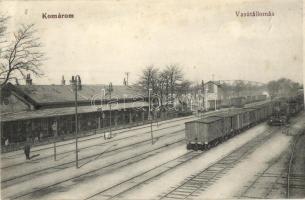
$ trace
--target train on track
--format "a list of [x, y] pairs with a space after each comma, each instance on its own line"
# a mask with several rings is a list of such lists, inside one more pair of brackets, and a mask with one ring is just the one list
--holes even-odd
[[[268, 120], [274, 114], [274, 110], [277, 105], [277, 101], [269, 101], [259, 105], [255, 105], [244, 108], [240, 108], [230, 109], [219, 114], [211, 116], [197, 120], [188, 122], [185, 123], [185, 130], [187, 149], [200, 150], [205, 150], [210, 148], [230, 138], [255, 125], [261, 122]], [[303, 108], [302, 102], [301, 105], [297, 105], [298, 110]]]
[[273, 105], [273, 111], [268, 121], [268, 124], [272, 126], [282, 126], [288, 124], [289, 122], [290, 117], [294, 116], [300, 112], [303, 108], [304, 107], [303, 100], [303, 95], [296, 95], [298, 96], [290, 97], [284, 97], [275, 99]]

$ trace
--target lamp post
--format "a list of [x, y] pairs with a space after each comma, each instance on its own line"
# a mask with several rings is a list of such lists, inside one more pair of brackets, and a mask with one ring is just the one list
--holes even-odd
[[110, 137], [111, 139], [112, 133], [112, 125], [111, 116], [112, 118], [111, 113], [111, 102], [112, 104], [111, 99], [111, 94], [113, 90], [113, 87], [111, 82], [110, 82], [108, 87], [109, 97], [110, 105], [109, 103], [110, 113], [109, 111], [110, 123], [109, 129], [110, 133], [109, 131]]
[[153, 145], [153, 133], [152, 122], [151, 107], [151, 93], [152, 89], [150, 87], [149, 90], [149, 112], [150, 126], [151, 132], [150, 130], [151, 134], [151, 141]]
[[123, 109], [125, 112], [126, 108], [125, 101], [127, 96], [125, 93], [123, 96], [124, 103], [123, 101]]
[[205, 110], [208, 111], [208, 87], [206, 87], [205, 90]]
[[197, 105], [197, 111], [198, 117], [201, 116], [201, 107], [202, 109], [201, 102], [201, 91], [199, 88], [198, 93], [197, 103], [198, 107]]
[[71, 82], [75, 95], [75, 146], [76, 162], [76, 168], [79, 168], [78, 163], [78, 109], [77, 98], [77, 94], [78, 90], [81, 90], [81, 80], [79, 75], [74, 76], [76, 77], [72, 76]]
[[57, 131], [58, 129], [57, 125], [58, 127], [57, 123], [57, 119], [56, 121], [53, 121], [52, 125], [53, 139], [54, 143], [53, 141], [54, 156], [54, 161], [56, 161], [56, 140], [58, 135]]
[[101, 100], [101, 112], [102, 118], [101, 116], [102, 120], [101, 118], [102, 123], [102, 127], [104, 136], [104, 139], [106, 139], [105, 134], [105, 129], [104, 125], [105, 127], [104, 123], [105, 125], [104, 121], [105, 115], [103, 111], [103, 101], [105, 97], [105, 92], [106, 94], [105, 89], [100, 90], [102, 91]]

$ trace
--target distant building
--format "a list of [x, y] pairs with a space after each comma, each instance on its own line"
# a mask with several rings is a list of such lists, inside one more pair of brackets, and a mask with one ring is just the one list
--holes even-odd
[[205, 106], [206, 110], [215, 109], [215, 105], [216, 107], [216, 108], [220, 106], [221, 101], [225, 99], [224, 91], [222, 85], [219, 83], [215, 81], [210, 81], [204, 84], [204, 86], [205, 93], [204, 94], [205, 102]]

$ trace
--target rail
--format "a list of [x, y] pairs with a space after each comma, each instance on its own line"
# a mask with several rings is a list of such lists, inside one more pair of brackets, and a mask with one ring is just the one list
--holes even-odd
[[301, 136], [299, 135], [298, 134], [294, 140], [291, 151], [288, 167], [287, 174], [287, 185], [286, 198], [290, 198], [290, 178], [291, 168], [293, 163], [293, 159], [296, 145], [297, 142], [299, 137]]
[[[116, 127], [113, 127], [115, 131], [120, 130], [128, 129], [136, 127], [136, 129], [141, 129], [147, 127], [145, 125], [149, 124], [149, 121], [141, 121], [130, 123], [128, 124], [120, 125]], [[16, 143], [12, 143], [6, 146], [4, 145], [1, 146], [1, 153], [5, 153], [19, 150], [23, 149], [25, 142], [20, 142]], [[108, 131], [110, 127], [106, 127], [104, 128], [87, 130], [83, 130], [79, 132], [79, 138], [95, 135], [99, 132], [103, 133]], [[33, 141], [33, 146], [40, 146], [50, 144], [54, 142], [54, 138], [52, 137], [47, 137], [39, 141]], [[169, 120], [175, 119], [175, 121], [183, 120], [183, 118], [192, 117], [190, 116], [184, 116], [180, 117], [170, 116], [171, 117], [162, 118], [164, 119], [159, 118], [160, 121], [155, 121], [154, 123], [156, 122], [161, 123], [159, 122], [165, 123]], [[70, 134], [67, 134], [58, 136], [56, 140], [57, 142], [60, 141], [65, 141], [73, 139], [75, 136], [74, 132]], [[124, 132], [126, 131], [121, 131]]]

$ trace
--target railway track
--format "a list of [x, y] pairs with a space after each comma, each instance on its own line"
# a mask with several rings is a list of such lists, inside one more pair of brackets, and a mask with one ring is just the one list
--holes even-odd
[[[244, 188], [239, 194], [234, 197], [236, 198], [251, 198], [262, 199], [277, 198], [281, 199], [286, 198], [290, 198], [291, 178], [291, 168], [293, 163], [293, 159], [295, 150], [296, 141], [298, 141], [298, 137], [294, 138], [290, 148], [280, 155], [274, 159], [270, 161], [268, 167], [261, 172], [255, 175], [255, 179], [248, 183]], [[302, 177], [296, 176], [296, 180], [299, 181]], [[300, 185], [296, 184], [297, 188]], [[304, 189], [303, 187], [305, 195], [305, 186]]]
[[[102, 145], [110, 145], [113, 143], [124, 140], [137, 137], [150, 133], [150, 131], [146, 131], [135, 135], [132, 135], [116, 139], [111, 140], [103, 141], [99, 143], [81, 148], [79, 148], [79, 151], [83, 150], [87, 150], [94, 147]], [[13, 167], [19, 166], [28, 162], [24, 161], [21, 161], [1, 168], [1, 170], [4, 170]], [[46, 159], [52, 158], [55, 156], [52, 154], [50, 155], [49, 155], [41, 157], [35, 159], [35, 161], [42, 161]], [[67, 151], [59, 152], [55, 155], [58, 157], [69, 153], [73, 153], [76, 151], [74, 150], [69, 150]], [[157, 129], [159, 130], [154, 130], [155, 132], [168, 129], [175, 127], [177, 127], [177, 125], [173, 125], [171, 126], [166, 127], [162, 128]], [[32, 152], [32, 154], [37, 153], [37, 150], [36, 152]], [[60, 146], [65, 146], [69, 144], [64, 144], [66, 145], [62, 145]], [[71, 144], [75, 144], [75, 142], [73, 143], [68, 143]], [[57, 148], [59, 147], [58, 145]]]
[[[147, 132], [140, 133], [136, 135], [133, 135], [111, 140], [104, 142], [99, 143], [95, 145], [89, 146], [82, 148], [78, 149], [81, 150], [88, 149], [97, 145], [103, 144], [107, 144], [111, 143], [130, 138], [134, 137], [138, 135], [144, 135], [148, 133], [150, 133], [150, 131], [145, 131]], [[103, 134], [99, 134], [101, 135], [91, 138], [79, 139], [79, 143], [80, 145], [82, 141], [83, 142], [97, 139], [105, 137], [103, 135]], [[118, 132], [115, 134], [119, 134], [142, 129], [146, 128], [149, 126], [144, 126], [146, 127], [135, 128]], [[25, 163], [25, 161], [21, 161], [23, 162], [16, 163], [2, 167], [1, 166], [1, 170], [8, 169], [6, 168], [17, 166], [23, 163]], [[51, 147], [47, 147], [36, 150], [32, 150], [31, 153], [38, 153], [44, 150], [47, 150], [55, 148], [52, 145]], [[59, 147], [67, 146], [73, 144], [75, 144], [75, 141], [73, 141], [66, 143], [62, 144], [58, 144], [56, 147], [58, 148]], [[160, 128], [154, 131], [158, 131], [172, 128], [178, 126], [176, 125], [177, 124], [169, 126]], [[54, 155], [53, 154], [35, 159], [36, 161], [46, 159], [51, 157], [52, 159]], [[193, 116], [189, 117], [185, 117], [185, 118], [172, 121], [170, 122], [172, 123], [189, 119], [196, 118]], [[73, 152], [76, 150], [71, 150], [69, 151], [68, 151], [57, 153], [57, 157], [58, 155], [62, 155]], [[24, 153], [22, 152], [20, 153], [18, 153], [14, 154], [14, 157], [19, 156], [24, 156]], [[9, 157], [10, 160], [13, 157]], [[160, 124], [160, 125], [161, 126], [163, 123]]]
[[98, 192], [86, 198], [87, 199], [114, 199], [118, 197], [124, 193], [129, 191], [162, 175], [179, 166], [184, 164], [190, 160], [195, 158], [203, 154], [203, 152], [197, 151], [191, 151], [177, 158], [171, 160], [151, 169], [140, 174], [134, 177], [128, 179], [123, 182], [120, 183], [108, 188]]
[[258, 136], [252, 140], [248, 142], [239, 148], [230, 153], [214, 163], [207, 168], [187, 178], [183, 183], [178, 185], [174, 187], [168, 192], [159, 196], [160, 199], [186, 199], [199, 196], [198, 195], [202, 192], [228, 172], [232, 168], [243, 160], [248, 155], [255, 151], [257, 146], [263, 143], [269, 139], [278, 129], [270, 129], [266, 131], [265, 130], [264, 134]]
[[[189, 163], [187, 162], [205, 153], [205, 151], [201, 152], [197, 152], [191, 151], [190, 153], [169, 161], [159, 166], [149, 170], [129, 179], [125, 180], [125, 181], [111, 187], [98, 192], [92, 195], [85, 199], [118, 199], [123, 198], [122, 195], [135, 189], [144, 184], [151, 182], [156, 179], [162, 175], [167, 173], [176, 168], [184, 164]], [[263, 138], [262, 140], [259, 141], [263, 141]]]
[[[92, 177], [92, 175], [97, 176], [97, 174], [102, 173], [106, 173], [122, 167], [127, 166], [133, 163], [135, 163], [148, 158], [151, 156], [166, 150], [167, 149], [176, 145], [183, 145], [184, 143], [184, 138], [179, 138], [169, 143], [167, 143], [158, 147], [154, 149], [142, 152], [139, 152], [137, 155], [133, 154], [129, 157], [125, 157], [121, 160], [115, 161], [106, 165], [101, 167], [94, 170], [91, 170], [85, 173], [54, 183], [46, 186], [42, 186], [31, 191], [22, 192], [21, 194], [13, 195], [8, 198], [11, 199], [17, 199], [29, 197], [30, 198], [33, 196], [37, 196], [37, 194], [47, 194], [47, 192], [50, 188], [55, 187], [66, 182], [74, 181], [75, 182], [84, 180], [87, 177]], [[175, 131], [177, 135], [183, 131]], [[146, 142], [148, 143], [151, 141], [149, 140]], [[56, 166], [55, 169], [59, 166]], [[5, 190], [4, 193], [5, 195]]]
[[[301, 134], [303, 135], [298, 135], [295, 139], [293, 144], [292, 149], [290, 156], [287, 172], [287, 185], [286, 198], [304, 198], [305, 196], [305, 173], [300, 172], [300, 170], [293, 170], [294, 165], [300, 164], [299, 162], [298, 164], [296, 161], [296, 151], [298, 144], [301, 140], [300, 139], [301, 137], [305, 137], [304, 135], [305, 133]], [[304, 159], [303, 160], [302, 164], [304, 164]], [[302, 151], [301, 151], [297, 153], [302, 153]]]
[[287, 176], [287, 185], [286, 198], [290, 198], [290, 191], [291, 183], [292, 181], [290, 175], [291, 177], [291, 171], [293, 159], [295, 152], [296, 144], [298, 140], [299, 136], [298, 135], [297, 139], [294, 140], [292, 147], [292, 149], [288, 165]]
[[280, 156], [275, 159], [270, 162], [272, 162], [264, 171], [257, 174], [256, 173], [255, 179], [248, 184], [245, 188], [239, 195], [235, 196], [237, 198], [264, 198], [268, 199], [273, 198], [284, 198], [285, 195], [281, 194], [285, 189], [285, 184], [287, 175], [286, 172], [287, 172], [286, 168], [281, 167], [284, 165], [286, 165], [288, 156], [287, 157], [288, 153], [286, 153], [286, 156]]
[[[172, 119], [159, 122], [158, 123], [160, 127], [163, 124], [172, 123], [189, 119], [198, 119], [198, 117], [193, 115], [185, 117], [181, 117], [177, 119]], [[138, 130], [144, 129], [150, 127], [150, 123], [149, 125], [144, 125], [137, 127], [135, 127], [124, 129], [115, 133], [116, 135], [119, 134], [128, 132]], [[93, 136], [91, 135], [86, 138], [79, 138], [79, 143], [87, 141], [94, 140], [99, 138], [103, 138], [105, 136], [102, 134], [98, 134]], [[39, 145], [37, 148], [39, 149], [32, 149], [31, 152], [33, 153], [37, 153], [42, 151], [45, 150], [53, 149], [54, 148], [52, 145], [52, 144], [45, 147], [39, 148]], [[212, 115], [216, 113], [223, 113], [227, 111], [229, 109], [224, 109], [222, 110], [214, 111], [210, 111], [206, 113], [203, 114], [203, 117], [208, 117], [206, 116]], [[75, 143], [74, 140], [70, 140], [72, 141], [64, 141], [63, 144], [57, 144], [56, 148], [57, 147], [60, 147], [70, 145]], [[13, 155], [12, 156], [8, 156], [7, 159], [12, 159], [17, 156], [22, 156], [24, 155], [23, 151], [19, 151], [21, 152], [13, 153]], [[6, 167], [1, 167], [1, 169], [5, 169], [7, 167], [11, 167], [9, 166], [4, 166]], [[12, 154], [12, 152], [8, 152], [7, 155]], [[166, 128], [162, 128], [158, 130], [166, 129]], [[167, 128], [169, 128], [174, 127], [172, 126], [171, 126]], [[1, 159], [6, 159], [6, 157], [5, 157]]]
[[[59, 165], [53, 166], [48, 168], [22, 175], [23, 176], [14, 177], [11, 179], [3, 180], [2, 183], [2, 188], [5, 188], [13, 184], [13, 182], [17, 183], [28, 180], [32, 175], [35, 175], [44, 174], [44, 172], [50, 173], [59, 170], [70, 167], [70, 166], [74, 165], [74, 161], [66, 163]], [[23, 193], [20, 195], [13, 196], [12, 199], [22, 198], [22, 197], [30, 195], [38, 192], [39, 194], [39, 191], [43, 191], [48, 188], [53, 187], [63, 182], [69, 181], [71, 180], [75, 180], [83, 176], [84, 176], [88, 175], [86, 173], [63, 181], [54, 185], [49, 185], [45, 187], [40, 188], [30, 192]], [[118, 149], [111, 150], [110, 152], [115, 153], [115, 151], [119, 151], [119, 150], [123, 151], [125, 148], [129, 148], [134, 147], [137, 145], [143, 144], [146, 142], [150, 142], [150, 140], [145, 140], [134, 144], [118, 148]], [[100, 168], [98, 171], [114, 165], [117, 164], [124, 162], [128, 162], [129, 159], [137, 159], [132, 157], [133, 158], [128, 158], [125, 160], [123, 160], [114, 164]], [[80, 159], [85, 162], [89, 159], [93, 158], [100, 155], [100, 153], [98, 154], [92, 155], [88, 157]], [[181, 142], [185, 139], [181, 139], [181, 140], [175, 142], [171, 144], [166, 144], [164, 147], [170, 146], [177, 143]], [[158, 138], [166, 137], [166, 135], [168, 135], [175, 134], [175, 132], [172, 133], [163, 135]], [[147, 152], [143, 155], [150, 155], [151, 152]], [[88, 172], [88, 173], [92, 173], [97, 171], [96, 170]], [[140, 160], [138, 160], [134, 162], [138, 162]], [[227, 112], [225, 111], [220, 111], [223, 112]], [[176, 134], [178, 134], [177, 130]], [[129, 162], [127, 165], [130, 164]]]
[[[79, 151], [88, 149], [96, 147], [96, 146], [105, 145], [109, 144], [128, 139], [136, 137], [150, 133], [150, 131], [145, 131], [147, 132], [140, 133], [133, 135], [120, 138], [107, 141], [103, 141], [99, 143], [92, 145], [86, 146], [88, 147], [79, 148]], [[20, 162], [14, 162], [13, 164], [7, 165], [2, 167], [1, 170], [4, 170], [13, 167], [18, 167], [23, 164], [28, 164], [27, 162], [22, 159], [22, 161]], [[49, 154], [49, 155], [41, 157], [35, 159], [35, 162], [40, 161], [42, 161], [46, 159], [53, 158], [54, 156], [53, 154]], [[57, 157], [68, 154], [69, 153], [73, 153], [76, 151], [73, 149], [71, 150], [65, 151], [57, 153]], [[177, 123], [173, 125], [169, 126], [155, 130], [153, 131], [159, 131], [172, 128], [177, 127]], [[197, 118], [193, 116], [190, 117], [187, 117], [180, 119], [172, 121], [170, 122], [174, 123], [178, 121], [181, 121], [194, 118], [195, 119]], [[37, 153], [38, 153], [42, 150], [54, 149], [52, 148], [54, 147], [48, 147], [39, 150], [33, 151], [32, 150], [32, 154]], [[84, 139], [79, 141], [79, 145], [82, 142], [99, 138], [104, 136], [99, 136], [94, 138]], [[56, 148], [69, 145], [76, 143], [74, 141], [56, 146], [58, 147]], [[222, 113], [227, 111], [225, 110], [220, 110], [222, 111], [217, 111], [217, 113]], [[23, 159], [23, 153], [15, 154], [17, 155], [21, 155]], [[207, 113], [206, 116], [213, 114], [214, 113]], [[130, 130], [126, 131], [124, 132], [129, 132]], [[144, 128], [140, 128], [138, 129], [142, 129]], [[122, 132], [119, 133], [123, 133], [123, 130]], [[131, 129], [134, 130], [136, 129]], [[5, 178], [4, 181], [5, 183]]]
[[[16, 183], [28, 180], [28, 178], [34, 175], [44, 175], [45, 172], [56, 171], [56, 169], [58, 170], [67, 168], [73, 166], [74, 162], [75, 163], [74, 159], [73, 161], [62, 163], [55, 166], [53, 165], [49, 167], [45, 168], [40, 168], [39, 170], [28, 172], [30, 173], [25, 173], [21, 175], [17, 175], [12, 177], [6, 178], [2, 178], [1, 182], [2, 188], [5, 188]], [[117, 152], [117, 151], [131, 147], [133, 145], [138, 145], [143, 144], [148, 141], [150, 141], [149, 138], [148, 140], [140, 141], [140, 142], [114, 149], [113, 149], [110, 151], [105, 152], [101, 152], [82, 158], [78, 160], [83, 161], [89, 160], [106, 153], [108, 154]], [[162, 137], [158, 137], [160, 138], [164, 137], [168, 134], [166, 133]], [[114, 140], [110, 141], [112, 142], [116, 141]], [[217, 111], [220, 112], [225, 112], [223, 111]], [[67, 153], [62, 153], [62, 155], [65, 154]], [[15, 166], [20, 166], [16, 164]], [[126, 139], [130, 138], [128, 137], [129, 138], [124, 138]], [[25, 163], [28, 164], [30, 163]]]
[[[35, 171], [31, 171], [30, 173], [26, 173], [22, 175], [18, 176], [16, 176], [1, 180], [1, 185], [2, 189], [7, 187], [15, 183], [16, 182], [20, 182], [28, 180], [29, 176], [38, 175], [40, 174], [45, 175], [45, 173], [49, 173], [55, 171], [56, 171], [74, 166], [75, 162], [75, 160], [73, 160], [57, 165], [40, 169]], [[100, 157], [101, 155], [106, 156], [110, 156], [127, 149], [136, 147], [140, 145], [147, 144], [145, 143], [151, 142], [151, 139], [146, 139], [140, 141], [113, 149], [106, 151], [108, 150], [102, 152], [96, 153], [86, 157], [80, 158], [79, 160], [80, 164], [81, 162], [85, 163], [91, 161], [91, 159], [95, 159], [96, 157]], [[180, 134], [185, 130], [183, 129], [178, 130], [180, 131], [175, 131], [168, 133], [163, 134], [155, 138], [155, 140], [159, 140], [161, 138], [165, 138], [179, 135]]]

